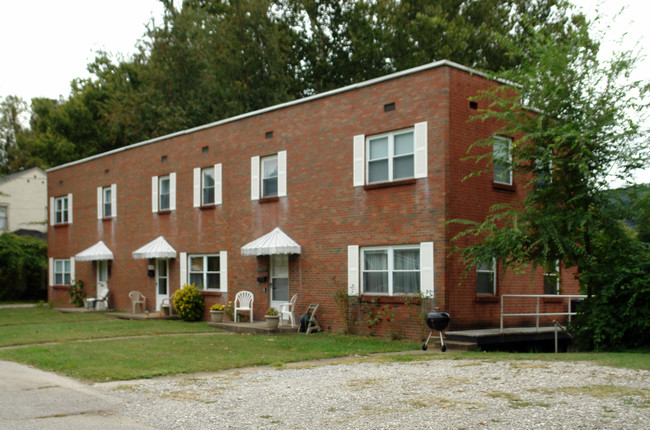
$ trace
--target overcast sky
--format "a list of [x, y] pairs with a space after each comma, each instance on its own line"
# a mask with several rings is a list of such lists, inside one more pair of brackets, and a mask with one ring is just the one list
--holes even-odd
[[[93, 61], [97, 52], [103, 50], [115, 54], [119, 53], [128, 56], [136, 51], [135, 46], [144, 33], [146, 24], [152, 19], [161, 24], [162, 8], [158, 0], [0, 0], [0, 54], [3, 60], [0, 66], [0, 97], [16, 95], [29, 102], [33, 97], [68, 98], [71, 80], [78, 77], [88, 77], [87, 64]], [[611, 28], [604, 36], [603, 52], [608, 53], [620, 48], [621, 37], [627, 32], [625, 48], [633, 48], [638, 41], [638, 47], [643, 55], [649, 55], [650, 37], [650, 0], [573, 0], [574, 4], [581, 6], [588, 17], [594, 17], [597, 11], [604, 18], [597, 27], [604, 30], [609, 24]], [[637, 71], [636, 78], [650, 80], [650, 59], [646, 58]], [[625, 12], [615, 16], [623, 5], [629, 6]], [[650, 174], [642, 182], [650, 182]]]

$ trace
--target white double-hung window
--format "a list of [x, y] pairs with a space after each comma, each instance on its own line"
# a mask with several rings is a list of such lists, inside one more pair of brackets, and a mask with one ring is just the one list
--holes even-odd
[[63, 285], [67, 286], [74, 282], [75, 276], [75, 262], [73, 258], [67, 259], [59, 259], [49, 258], [49, 285]]
[[359, 135], [354, 137], [353, 146], [354, 170], [353, 174], [354, 180], [354, 186], [359, 186], [398, 181], [408, 179], [423, 178], [427, 177], [427, 122], [420, 122], [409, 128], [369, 136]]
[[193, 206], [196, 207], [218, 205], [222, 204], [222, 164], [214, 164], [216, 165], [204, 168], [195, 168], [193, 172], [194, 187]]
[[50, 197], [50, 225], [72, 223], [72, 194], [66, 194], [68, 195], [57, 197]]
[[171, 211], [176, 209], [176, 173], [172, 173], [162, 176], [156, 176], [152, 177], [152, 212]]
[[184, 252], [180, 252], [180, 284], [181, 288], [188, 283], [193, 284], [198, 288], [202, 290], [208, 290], [226, 292], [228, 289], [227, 251], [223, 251], [211, 254], [188, 254]]
[[220, 290], [220, 258], [218, 254], [216, 255], [189, 255], [189, 281], [199, 289], [216, 290]]
[[496, 294], [497, 279], [496, 276], [496, 259], [491, 259], [491, 260], [478, 263], [476, 269], [477, 276], [476, 293], [479, 294], [487, 294], [492, 295]]
[[433, 297], [434, 286], [433, 270], [433, 242], [424, 242], [419, 244], [411, 245], [360, 247], [355, 245], [348, 246], [348, 295], [368, 294], [373, 295], [387, 295], [422, 294], [427, 297]]
[[256, 156], [251, 158], [251, 200], [257, 200], [272, 197], [285, 197], [287, 194], [287, 151], [281, 151], [276, 154], [262, 157]]
[[97, 187], [97, 213], [98, 219], [114, 217], [118, 216], [117, 215], [117, 189], [116, 184], [112, 184], [112, 185], [104, 187]]

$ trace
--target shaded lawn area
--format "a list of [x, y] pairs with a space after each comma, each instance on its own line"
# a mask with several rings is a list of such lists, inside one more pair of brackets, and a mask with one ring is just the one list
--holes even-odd
[[101, 313], [62, 313], [46, 307], [10, 309], [0, 309], [0, 347], [56, 342], [129, 336], [154, 335], [178, 333], [206, 333], [210, 331], [205, 323], [187, 323], [179, 321], [165, 320], [137, 321], [120, 320], [108, 317]]
[[216, 333], [212, 335], [196, 336], [173, 336], [71, 343], [37, 346], [0, 351], [0, 360], [8, 360], [32, 365], [44, 370], [53, 371], [73, 377], [94, 382], [148, 378], [173, 374], [214, 371], [260, 365], [280, 365], [291, 362], [354, 355], [366, 355], [372, 353], [411, 350], [417, 350], [419, 343], [404, 341], [391, 341], [381, 338], [327, 334], [270, 336], [252, 335], [232, 335]]

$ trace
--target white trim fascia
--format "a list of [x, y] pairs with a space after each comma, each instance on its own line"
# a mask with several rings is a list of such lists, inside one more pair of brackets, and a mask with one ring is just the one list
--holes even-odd
[[490, 78], [487, 73], [447, 60], [442, 60], [408, 69], [336, 89], [261, 109], [199, 126], [129, 145], [113, 150], [47, 169], [47, 173], [52, 172], [121, 152], [172, 138], [189, 134], [210, 128], [252, 117], [293, 106], [370, 86], [387, 81], [428, 70], [446, 66], [461, 70], [471, 74], [475, 75], [507, 85], [515, 85], [511, 83], [503, 80]]

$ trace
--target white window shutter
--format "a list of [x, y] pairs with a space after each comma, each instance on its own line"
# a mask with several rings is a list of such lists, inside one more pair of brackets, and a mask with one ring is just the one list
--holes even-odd
[[415, 123], [414, 130], [414, 150], [415, 148], [414, 156], [415, 160], [414, 173], [415, 178], [426, 178], [428, 174], [428, 162], [427, 149], [428, 145], [427, 130], [427, 122]]
[[112, 217], [116, 217], [117, 215], [117, 185], [112, 183], [111, 188], [111, 206], [112, 214], [111, 212]]
[[285, 197], [287, 194], [287, 151], [279, 151], [278, 154], [278, 197]]
[[50, 197], [49, 203], [50, 207], [49, 208], [50, 220], [50, 224], [52, 227], [55, 223], [55, 201], [54, 197]]
[[433, 242], [424, 242], [420, 244], [420, 286], [423, 297], [428, 298], [434, 298], [434, 246]]
[[227, 292], [228, 288], [228, 272], [227, 255], [227, 251], [220, 251], [220, 290], [223, 292]]
[[73, 196], [70, 192], [70, 194], [68, 194], [68, 223], [72, 224], [73, 222]]
[[180, 284], [179, 289], [182, 289], [183, 287], [187, 282], [187, 253], [185, 252], [180, 252]]
[[154, 213], [158, 212], [158, 176], [153, 176], [152, 179], [152, 212]]
[[49, 284], [50, 286], [54, 285], [54, 260], [51, 256], [49, 259]]
[[255, 156], [251, 158], [251, 200], [258, 200], [260, 193], [260, 156]]
[[222, 205], [222, 164], [214, 164], [214, 200], [216, 205]]
[[365, 135], [358, 135], [354, 136], [353, 143], [353, 186], [357, 187], [365, 184]]
[[75, 260], [73, 256], [71, 259], [70, 257], [70, 282], [73, 283], [75, 282]]
[[201, 206], [201, 168], [194, 168], [193, 171], [193, 207], [197, 208]]
[[176, 210], [176, 173], [171, 173], [170, 176], [170, 210]]
[[97, 190], [97, 218], [102, 220], [103, 216], [103, 207], [102, 203], [103, 199], [103, 194], [102, 196], [103, 191], [102, 187], [98, 187]]
[[359, 286], [359, 246], [355, 245], [349, 245], [348, 248], [348, 296], [358, 296], [360, 291]]

